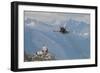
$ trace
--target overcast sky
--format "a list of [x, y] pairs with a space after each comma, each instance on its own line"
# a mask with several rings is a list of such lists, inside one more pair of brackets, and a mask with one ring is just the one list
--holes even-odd
[[25, 11], [24, 13], [25, 17], [25, 21], [27, 18], [31, 19], [35, 20], [33, 19], [40, 21], [45, 22], [43, 23], [55, 24], [62, 23], [60, 22], [66, 21], [70, 19], [78, 20], [79, 21], [83, 21], [88, 24], [90, 24], [90, 14], [86, 14], [80, 13], [82, 14], [78, 13], [66, 13], [52, 12], [43, 12], [29, 11]]

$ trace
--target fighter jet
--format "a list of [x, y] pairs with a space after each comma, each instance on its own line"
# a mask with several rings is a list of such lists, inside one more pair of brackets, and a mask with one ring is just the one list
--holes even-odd
[[59, 32], [63, 34], [69, 33], [69, 31], [64, 27], [62, 25], [58, 31], [53, 31], [55, 32]]
[[60, 27], [60, 31], [58, 31], [64, 34], [65, 33], [69, 33], [69, 32], [66, 28], [62, 27]]

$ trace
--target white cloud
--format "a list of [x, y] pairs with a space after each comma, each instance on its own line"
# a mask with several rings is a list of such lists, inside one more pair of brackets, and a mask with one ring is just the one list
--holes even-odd
[[35, 26], [36, 23], [34, 22], [32, 22], [28, 24], [25, 26], [31, 27]]
[[88, 38], [89, 37], [89, 33], [87, 32], [85, 33], [79, 33], [78, 35], [84, 38]]
[[66, 21], [70, 19], [78, 20], [79, 21], [83, 21], [89, 24], [90, 22], [90, 15], [88, 14], [83, 14], [69, 13], [62, 13], [48, 12], [38, 12], [34, 11], [36, 12], [32, 11], [34, 12], [30, 11], [25, 11], [25, 18], [29, 18], [35, 20], [33, 19], [44, 22], [45, 23], [54, 24], [58, 24], [62, 22], [62, 21]]

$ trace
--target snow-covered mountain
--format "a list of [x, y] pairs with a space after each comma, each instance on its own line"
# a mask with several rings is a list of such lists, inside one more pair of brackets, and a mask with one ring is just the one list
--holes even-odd
[[89, 58], [90, 56], [90, 38], [89, 34], [90, 36], [89, 29], [89, 24], [86, 23], [82, 21], [78, 21], [71, 19], [67, 20], [63, 22], [65, 28], [69, 30], [69, 33], [63, 34], [59, 32], [54, 32], [54, 30], [59, 30], [59, 26], [54, 25], [52, 24], [48, 24], [41, 21], [27, 19], [25, 22], [24, 37], [25, 35], [24, 40], [24, 44], [25, 52], [27, 52], [29, 54], [33, 54], [37, 51], [41, 49], [44, 46], [42, 45], [46, 45], [48, 47], [50, 54], [51, 52], [54, 56], [55, 54], [55, 58], [60, 60], [69, 59], [80, 59]]

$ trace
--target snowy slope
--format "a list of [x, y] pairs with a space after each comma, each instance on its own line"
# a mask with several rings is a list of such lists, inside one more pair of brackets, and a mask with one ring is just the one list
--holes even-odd
[[63, 34], [59, 32], [54, 32], [54, 31], [56, 28], [55, 24], [54, 26], [49, 24], [44, 23], [40, 21], [32, 20], [32, 21], [25, 24], [24, 35], [25, 35], [24, 40], [25, 41], [24, 44], [25, 50], [28, 54], [32, 54], [39, 50], [44, 46], [42, 45], [46, 45], [48, 47], [50, 54], [51, 52], [54, 56], [55, 54], [56, 59], [80, 59], [89, 58], [90, 56], [90, 47], [89, 43], [90, 45], [89, 34], [89, 24], [84, 23], [86, 22], [81, 22], [70, 19], [71, 20], [69, 20], [65, 22], [62, 23], [66, 24], [66, 28], [68, 28], [70, 32], [71, 33]]

